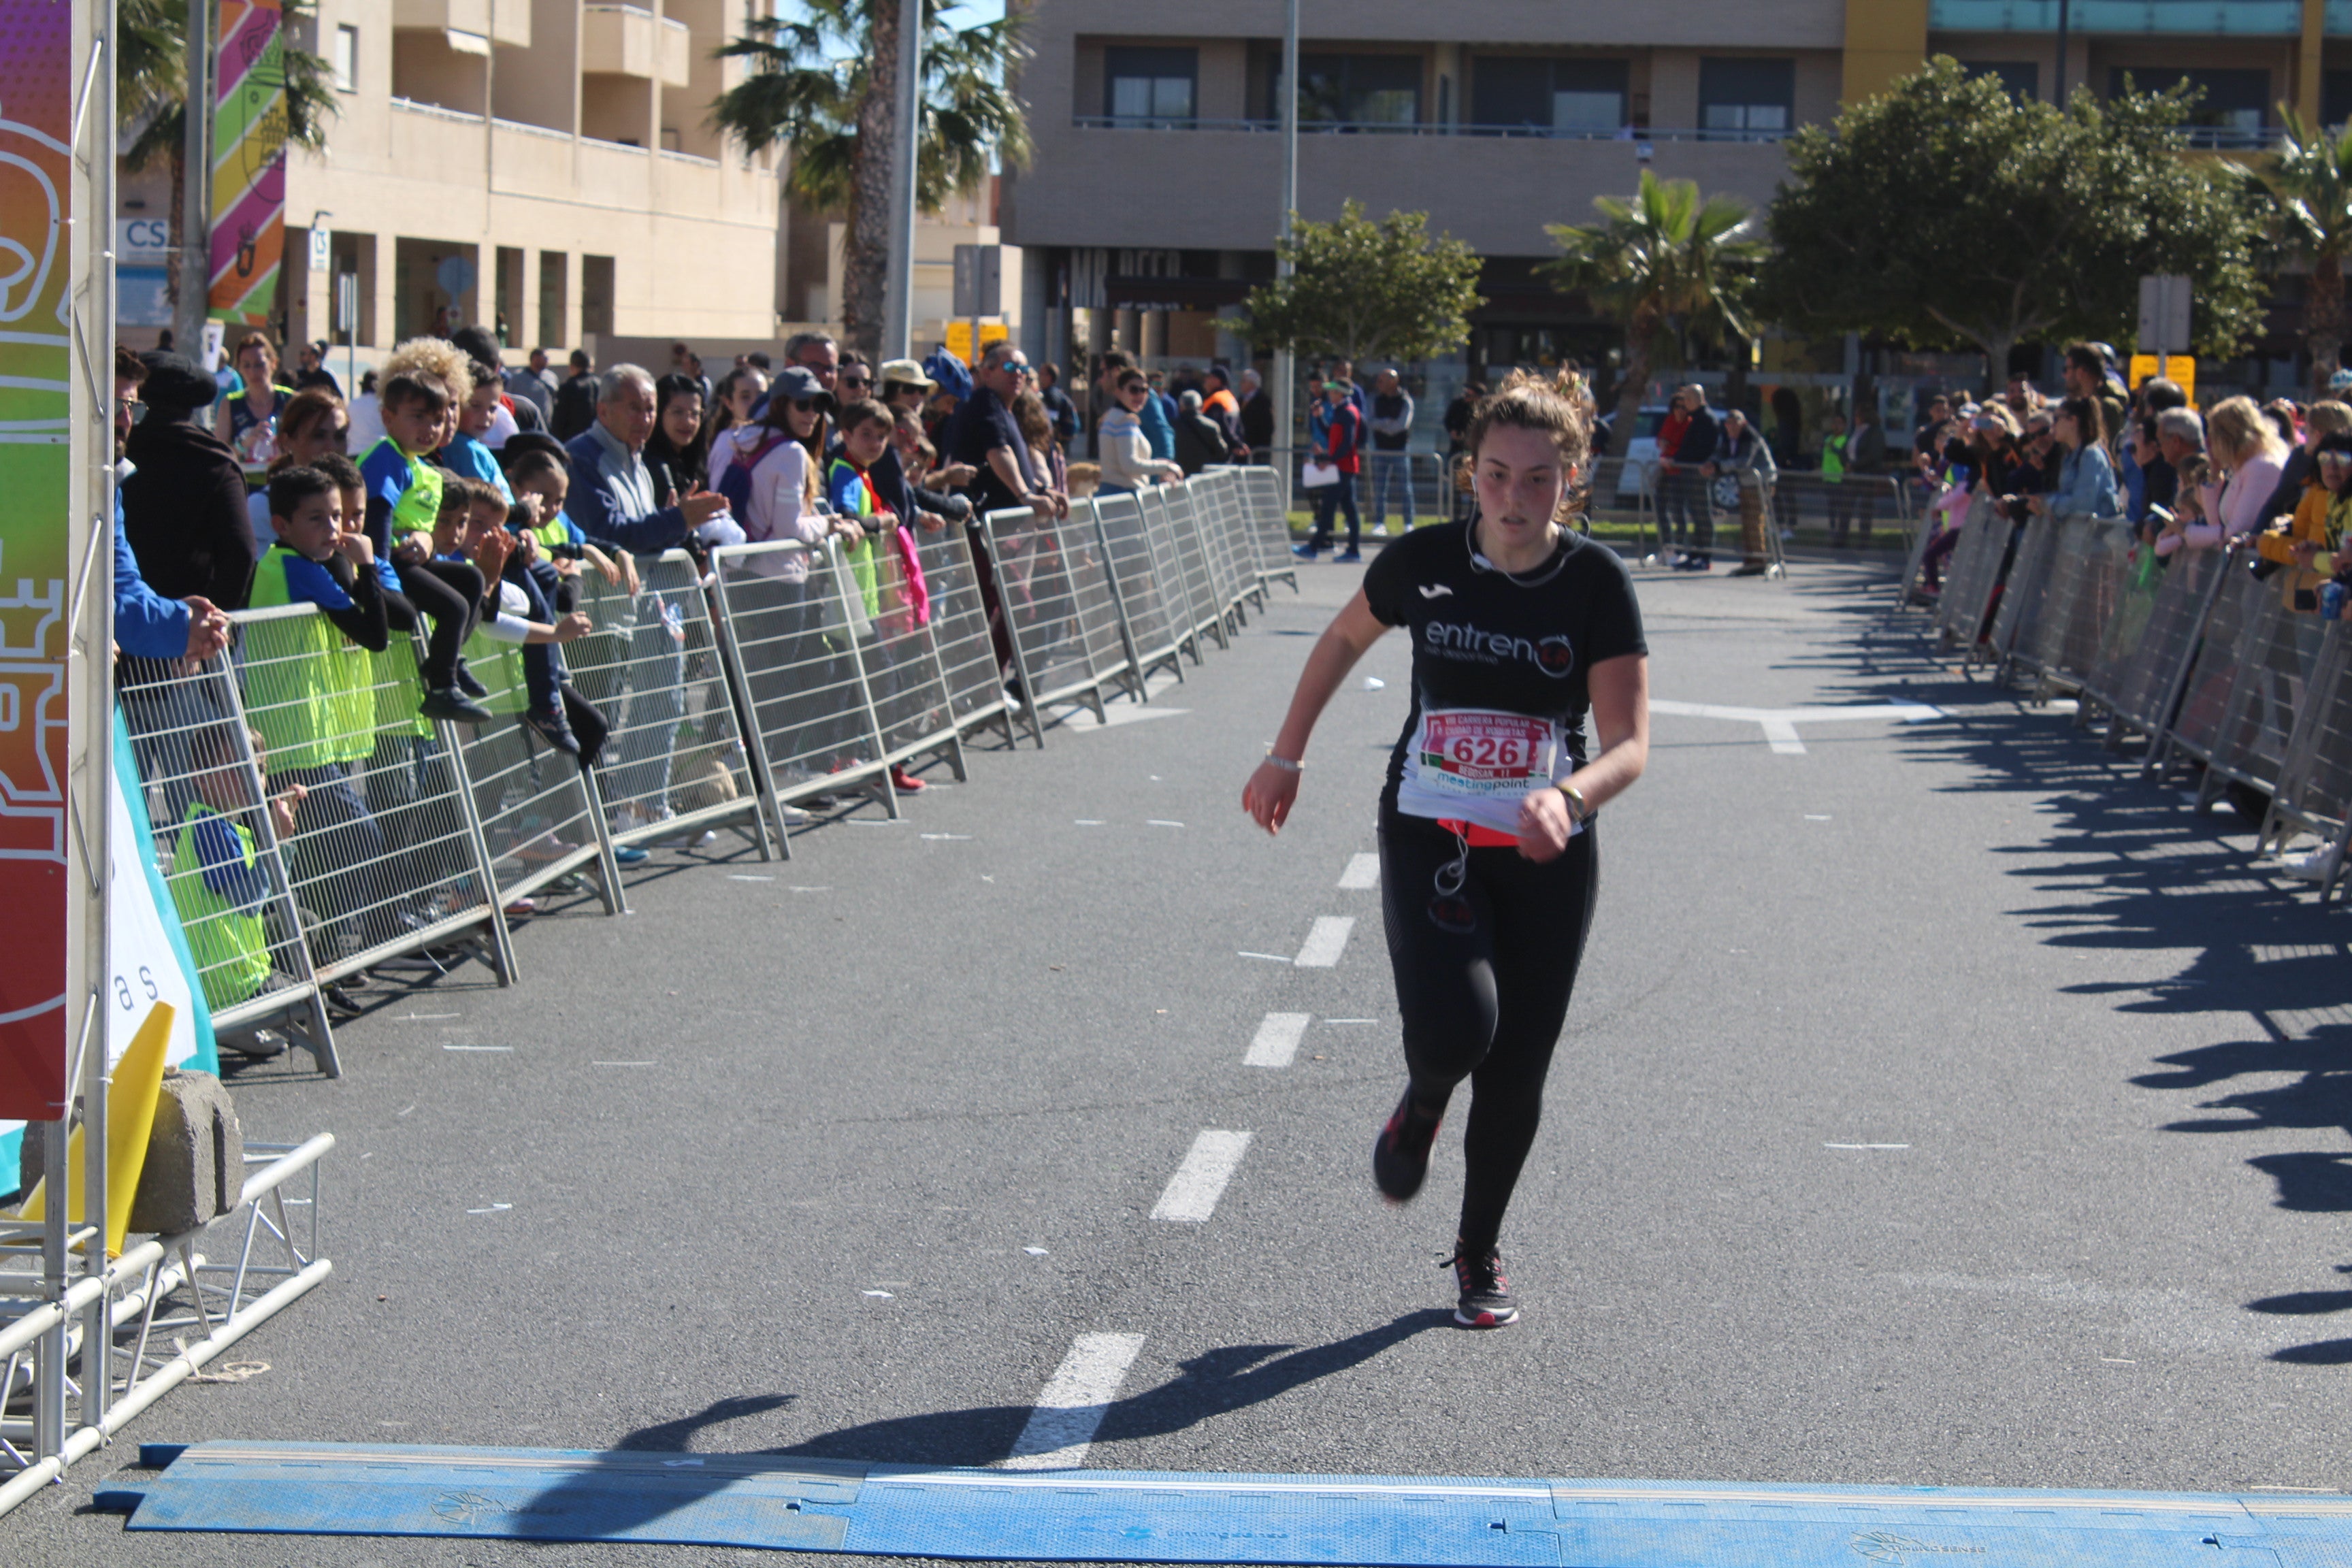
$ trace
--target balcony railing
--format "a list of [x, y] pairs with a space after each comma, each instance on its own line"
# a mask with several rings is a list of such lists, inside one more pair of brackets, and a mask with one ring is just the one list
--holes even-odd
[[[2075, 35], [2189, 35], [2293, 37], [2301, 32], [2302, 0], [2071, 0], [2068, 26]], [[1936, 31], [2055, 33], [2060, 7], [2057, 0], [1930, 0], [1928, 26]]]
[[[1344, 134], [1510, 138], [1639, 143], [1662, 142], [1769, 142], [1785, 140], [1790, 132], [1711, 128], [1675, 128], [1625, 127], [1612, 129], [1554, 128], [1532, 125], [1427, 122], [1302, 121], [1297, 127], [1301, 134]], [[1152, 118], [1120, 116], [1074, 116], [1072, 125], [1081, 130], [1278, 132], [1282, 126], [1277, 119]]]
[[390, 101], [392, 108], [396, 110], [460, 123], [481, 124], [484, 117], [480, 114], [449, 108], [395, 96]]

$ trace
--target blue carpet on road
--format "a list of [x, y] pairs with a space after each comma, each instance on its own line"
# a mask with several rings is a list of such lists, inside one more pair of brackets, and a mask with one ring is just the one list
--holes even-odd
[[130, 1530], [637, 1542], [924, 1558], [1213, 1563], [1416, 1565], [1559, 1564], [1612, 1568], [1891, 1563], [1920, 1568], [2098, 1568], [2102, 1565], [2210, 1564], [2210, 1568], [2352, 1568], [2352, 1498], [1616, 1481], [1194, 1474], [1105, 1470], [1012, 1471], [853, 1463], [779, 1456], [216, 1442], [142, 1451], [165, 1468], [146, 1483], [99, 1494], [100, 1508], [131, 1511]]

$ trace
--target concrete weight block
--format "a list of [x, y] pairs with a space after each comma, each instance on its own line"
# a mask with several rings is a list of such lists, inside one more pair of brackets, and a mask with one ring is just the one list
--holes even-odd
[[174, 1069], [166, 1072], [129, 1226], [133, 1233], [167, 1235], [195, 1228], [233, 1208], [243, 1184], [242, 1137], [226, 1088], [213, 1075]]

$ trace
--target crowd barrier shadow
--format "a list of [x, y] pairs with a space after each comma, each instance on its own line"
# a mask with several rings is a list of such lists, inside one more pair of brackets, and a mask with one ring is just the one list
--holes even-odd
[[[2213, 1042], [2154, 1058], [2155, 1069], [2132, 1076], [2134, 1086], [2167, 1094], [2220, 1089], [2163, 1131], [2193, 1136], [2330, 1132], [2336, 1146], [2251, 1155], [2245, 1163], [2273, 1182], [2276, 1206], [2298, 1213], [2352, 1214], [2352, 1005], [2347, 1005], [2347, 928], [2302, 885], [2265, 872], [2251, 859], [2256, 826], [2221, 803], [2204, 816], [2191, 811], [2178, 784], [2141, 775], [2138, 747], [2119, 754], [2057, 712], [2019, 700], [2014, 711], [1985, 710], [1996, 689], [1978, 681], [1965, 721], [1906, 729], [1897, 741], [1908, 759], [1964, 771], [1943, 793], [2012, 792], [2035, 797], [2034, 830], [1992, 852], [2033, 862], [2010, 870], [2047, 899], [2009, 911], [2052, 946], [2114, 952], [2189, 953], [2188, 963], [2165, 980], [2090, 981], [2063, 988], [2067, 994], [2114, 996], [2116, 1012], [2148, 1016], [2218, 1016]], [[2352, 1309], [2352, 1290], [2290, 1292], [2245, 1303], [2249, 1311], [2312, 1317]], [[2280, 1350], [2271, 1359], [2307, 1364], [2352, 1364], [2352, 1336]], [[1888, 700], [1894, 677], [1853, 679], [1851, 700]], [[1937, 690], [1906, 679], [1902, 696], [1936, 702]], [[1943, 663], [1917, 632], [1911, 634], [1924, 666]]]

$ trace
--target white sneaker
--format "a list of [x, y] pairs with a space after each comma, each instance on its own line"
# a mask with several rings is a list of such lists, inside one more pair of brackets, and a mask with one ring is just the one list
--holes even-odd
[[781, 820], [785, 826], [796, 826], [813, 821], [812, 814], [800, 806], [788, 803], [781, 803], [778, 814]]
[[2275, 868], [2280, 874], [2315, 882], [2326, 881], [2335, 852], [2329, 847], [2323, 847], [2301, 855], [2283, 856]]
[[1389, 526], [1384, 521], [1374, 523], [1370, 531], [1372, 536], [1382, 538], [1389, 537], [1390, 533]]

